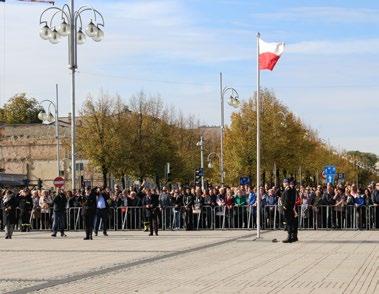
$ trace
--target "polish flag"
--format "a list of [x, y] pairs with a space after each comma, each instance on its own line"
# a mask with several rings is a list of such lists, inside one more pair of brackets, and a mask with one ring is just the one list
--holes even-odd
[[267, 69], [272, 71], [283, 52], [285, 44], [283, 42], [279, 43], [270, 43], [266, 42], [261, 39], [259, 39], [259, 70], [263, 70]]

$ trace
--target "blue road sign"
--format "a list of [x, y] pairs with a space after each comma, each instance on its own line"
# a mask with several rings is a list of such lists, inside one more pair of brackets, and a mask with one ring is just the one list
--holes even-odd
[[329, 175], [336, 175], [336, 167], [332, 165], [328, 165], [324, 167], [324, 173], [326, 176]]
[[250, 177], [240, 177], [240, 185], [248, 185], [252, 182], [251, 181]]

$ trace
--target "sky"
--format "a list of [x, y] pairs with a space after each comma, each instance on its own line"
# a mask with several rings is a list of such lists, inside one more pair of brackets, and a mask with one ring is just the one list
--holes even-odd
[[[220, 125], [219, 73], [223, 71], [224, 85], [236, 88], [242, 100], [248, 99], [256, 90], [256, 35], [259, 31], [263, 40], [270, 42], [286, 42], [286, 49], [273, 72], [262, 71], [261, 86], [272, 90], [276, 96], [308, 125], [319, 132], [319, 136], [339, 150], [357, 150], [379, 154], [379, 113], [378, 109], [379, 93], [379, 1], [345, 1], [233, 0], [107, 0], [76, 0], [76, 7], [89, 4], [99, 10], [105, 17], [105, 39], [99, 43], [89, 40], [78, 48], [77, 103], [78, 109], [89, 94], [96, 96], [101, 90], [111, 95], [119, 94], [126, 103], [131, 96], [141, 91], [153, 96], [160, 95], [165, 103], [199, 119], [203, 124]], [[40, 101], [55, 98], [55, 83], [59, 84], [60, 94], [59, 111], [62, 116], [70, 112], [70, 73], [67, 66], [68, 62], [67, 40], [62, 40], [57, 46], [39, 38], [39, 18], [42, 11], [50, 5], [22, 3], [15, 0], [0, 4], [0, 105], [17, 93], [24, 92]], [[226, 105], [225, 113], [228, 123], [233, 110]], [[83, 22], [87, 23], [91, 15], [83, 15]], [[56, 1], [56, 6], [62, 6], [66, 1]]]

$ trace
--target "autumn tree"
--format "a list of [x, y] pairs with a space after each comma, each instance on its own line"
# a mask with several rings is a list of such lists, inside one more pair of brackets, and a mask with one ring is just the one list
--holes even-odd
[[3, 108], [0, 108], [0, 122], [10, 124], [14, 124], [37, 123], [41, 121], [38, 118], [38, 113], [43, 109], [35, 98], [28, 98], [25, 93], [20, 93], [10, 98]]
[[109, 173], [118, 162], [120, 154], [120, 140], [118, 135], [120, 131], [119, 116], [128, 111], [122, 103], [119, 97], [114, 97], [101, 93], [98, 99], [89, 96], [84, 104], [80, 114], [80, 122], [77, 131], [77, 141], [78, 153], [84, 158], [88, 159], [95, 166], [99, 168], [103, 178], [103, 185], [107, 186], [107, 177]]

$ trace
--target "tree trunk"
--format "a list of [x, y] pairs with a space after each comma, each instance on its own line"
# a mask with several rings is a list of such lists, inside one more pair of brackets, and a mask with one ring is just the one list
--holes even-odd
[[107, 168], [103, 167], [102, 168], [102, 172], [103, 184], [103, 188], [106, 188], [107, 186], [107, 177], [108, 171], [107, 173]]

